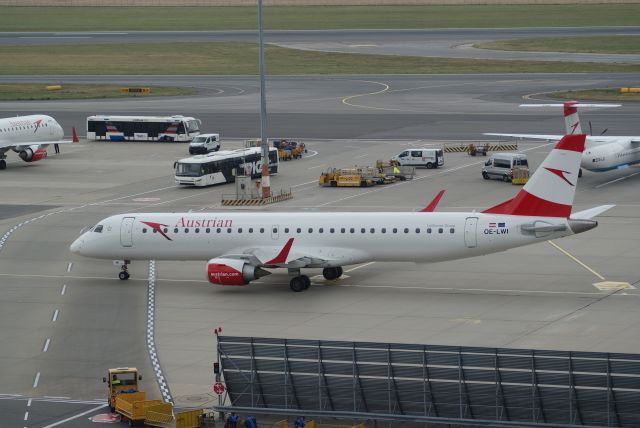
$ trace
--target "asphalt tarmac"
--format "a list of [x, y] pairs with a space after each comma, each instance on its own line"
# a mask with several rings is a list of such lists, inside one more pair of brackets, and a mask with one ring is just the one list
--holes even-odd
[[[613, 62], [640, 63], [640, 55], [537, 52], [511, 52], [473, 48], [472, 44], [486, 41], [544, 37], [619, 36], [637, 36], [640, 32], [640, 26], [623, 27], [582, 27], [475, 29], [428, 29], [324, 30], [286, 30], [265, 32], [265, 42], [289, 48], [339, 52], [413, 56], [463, 58], [594, 62]], [[257, 42], [256, 31], [127, 31], [123, 32], [30, 32], [0, 33], [0, 44], [13, 45], [111, 43], [153, 43], [225, 41]]]
[[[543, 93], [562, 90], [632, 86], [638, 77], [633, 74], [576, 73], [570, 74], [421, 75], [301, 76], [276, 76], [267, 78], [268, 135], [275, 137], [305, 138], [416, 139], [478, 140], [486, 132], [531, 133], [561, 133], [564, 129], [561, 109], [521, 109], [518, 104], [546, 100]], [[112, 83], [126, 85], [170, 85], [196, 87], [200, 96], [177, 98], [150, 98], [74, 101], [29, 101], [0, 103], [0, 116], [47, 112], [55, 117], [69, 133], [72, 125], [82, 134], [86, 128], [86, 116], [97, 114], [167, 115], [180, 114], [201, 118], [203, 132], [218, 132], [225, 138], [253, 138], [259, 135], [259, 82], [256, 76], [4, 76], [0, 80], [8, 82], [77, 83]], [[635, 119], [640, 111], [640, 105], [628, 102], [622, 109], [585, 110], [582, 115], [586, 132], [591, 121], [593, 133], [598, 134], [607, 129], [607, 135], [638, 135]]]

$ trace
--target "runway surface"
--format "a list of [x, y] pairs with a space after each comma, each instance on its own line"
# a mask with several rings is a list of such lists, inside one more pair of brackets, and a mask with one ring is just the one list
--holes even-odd
[[[558, 133], [564, 129], [561, 110], [555, 109], [519, 109], [518, 104], [544, 99], [544, 92], [575, 89], [629, 86], [638, 79], [635, 74], [605, 74], [577, 73], [570, 74], [422, 75], [302, 76], [280, 76], [267, 78], [268, 135], [275, 137], [384, 139], [480, 139], [483, 132]], [[180, 114], [201, 118], [203, 131], [220, 133], [225, 138], [252, 138], [259, 135], [259, 82], [256, 76], [4, 76], [0, 80], [8, 82], [77, 83], [112, 83], [126, 85], [171, 85], [195, 87], [201, 92], [200, 96], [180, 98], [142, 98], [127, 100], [48, 101], [0, 102], [0, 116], [49, 112], [68, 130], [74, 125], [82, 134], [86, 128], [86, 117], [95, 114], [173, 115]], [[640, 111], [640, 104], [628, 103], [622, 108], [583, 112], [585, 128], [591, 120], [593, 132], [598, 134], [608, 127], [607, 135], [639, 135], [635, 120]]]
[[[405, 30], [387, 29], [365, 30], [311, 30], [297, 31], [289, 30], [265, 32], [265, 42], [291, 48], [324, 51], [412, 56], [515, 60], [640, 63], [640, 55], [537, 52], [510, 52], [472, 48], [473, 43], [496, 40], [542, 37], [619, 36], [640, 36], [640, 26], [627, 27], [578, 27], [479, 29], [415, 29]], [[86, 43], [154, 43], [224, 41], [257, 42], [256, 31], [128, 31], [124, 32], [8, 32], [0, 33], [0, 44], [15, 45]]]

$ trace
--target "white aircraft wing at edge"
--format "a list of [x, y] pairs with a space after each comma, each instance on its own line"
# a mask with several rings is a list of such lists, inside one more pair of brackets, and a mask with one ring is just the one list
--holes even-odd
[[36, 145], [64, 144], [71, 144], [74, 142], [71, 140], [53, 140], [51, 141], [35, 141], [31, 142], [27, 141], [22, 142], [6, 141], [0, 141], [0, 148], [12, 147], [16, 147]]
[[483, 135], [492, 136], [500, 136], [517, 138], [530, 139], [536, 139], [552, 141], [558, 141], [564, 136], [560, 135], [553, 135], [531, 134], [519, 134], [497, 133], [483, 133]]

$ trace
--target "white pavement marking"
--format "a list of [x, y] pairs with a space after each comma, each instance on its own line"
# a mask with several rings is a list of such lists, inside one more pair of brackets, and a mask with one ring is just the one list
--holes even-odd
[[622, 177], [603, 183], [597, 186], [595, 186], [595, 189], [598, 189], [617, 182], [622, 181], [637, 175], [640, 174], [640, 172], [635, 172], [635, 173]]
[[377, 263], [374, 261], [366, 263], [354, 267], [350, 269], [343, 271], [346, 272], [351, 272], [358, 269], [365, 267], [372, 264]]
[[307, 182], [291, 186], [289, 187], [294, 188], [304, 186], [310, 184], [319, 182], [317, 181], [319, 180], [315, 180]]
[[[466, 288], [440, 287], [399, 286], [395, 285], [374, 285], [352, 284], [335, 284], [336, 287], [370, 288], [375, 289], [406, 290], [419, 290], [427, 292], [461, 292], [500, 294], [540, 294], [563, 295], [588, 296], [598, 296], [607, 295], [610, 293], [596, 292], [579, 292], [548, 290], [525, 290], [503, 289]], [[633, 295], [639, 297], [640, 295]]]
[[24, 417], [24, 419], [22, 420], [27, 421], [29, 416], [29, 412], [27, 411], [26, 410]]
[[70, 421], [86, 415], [96, 411], [107, 406], [107, 404], [103, 404], [97, 407], [81, 413], [70, 417], [60, 421], [54, 423], [43, 427], [41, 428], [52, 428], [63, 424]]
[[369, 156], [369, 154], [362, 154], [364, 155], [355, 156], [354, 159], [361, 158]]
[[27, 403], [27, 407], [30, 407], [32, 403], [32, 400], [34, 399], [30, 398], [29, 399]]
[[40, 372], [37, 372], [37, 373], [34, 380], [33, 384], [33, 388], [37, 388], [39, 382], [40, 376]]
[[[322, 164], [315, 166], [307, 168], [310, 170], [324, 167], [325, 166], [327, 165], [325, 164]], [[299, 184], [298, 186], [300, 186]]]
[[60, 310], [56, 309], [53, 314], [52, 321], [52, 322], [56, 322], [58, 318], [59, 312], [59, 311]]
[[67, 286], [68, 285], [64, 284], [61, 290], [61, 294], [60, 292], [61, 295], [65, 295], [66, 290]]
[[150, 259], [149, 264], [148, 287], [147, 292], [148, 296], [147, 305], [147, 320], [146, 335], [147, 349], [161, 394], [165, 402], [173, 403], [173, 400], [170, 389], [162, 370], [159, 359], [155, 343], [155, 295], [156, 273], [156, 262]]
[[47, 352], [50, 344], [51, 340], [50, 338], [47, 338], [44, 345], [42, 352], [45, 353]]
[[66, 272], [67, 270], [67, 272], [71, 272], [73, 264], [73, 262], [69, 262], [67, 268]]

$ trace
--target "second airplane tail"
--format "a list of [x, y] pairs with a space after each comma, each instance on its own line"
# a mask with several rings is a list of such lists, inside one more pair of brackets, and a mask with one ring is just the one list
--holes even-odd
[[568, 218], [571, 214], [582, 154], [585, 145], [586, 135], [580, 134], [576, 135], [566, 135], [561, 139], [519, 193], [513, 198], [482, 212], [486, 213], [529, 216], [560, 217]]

